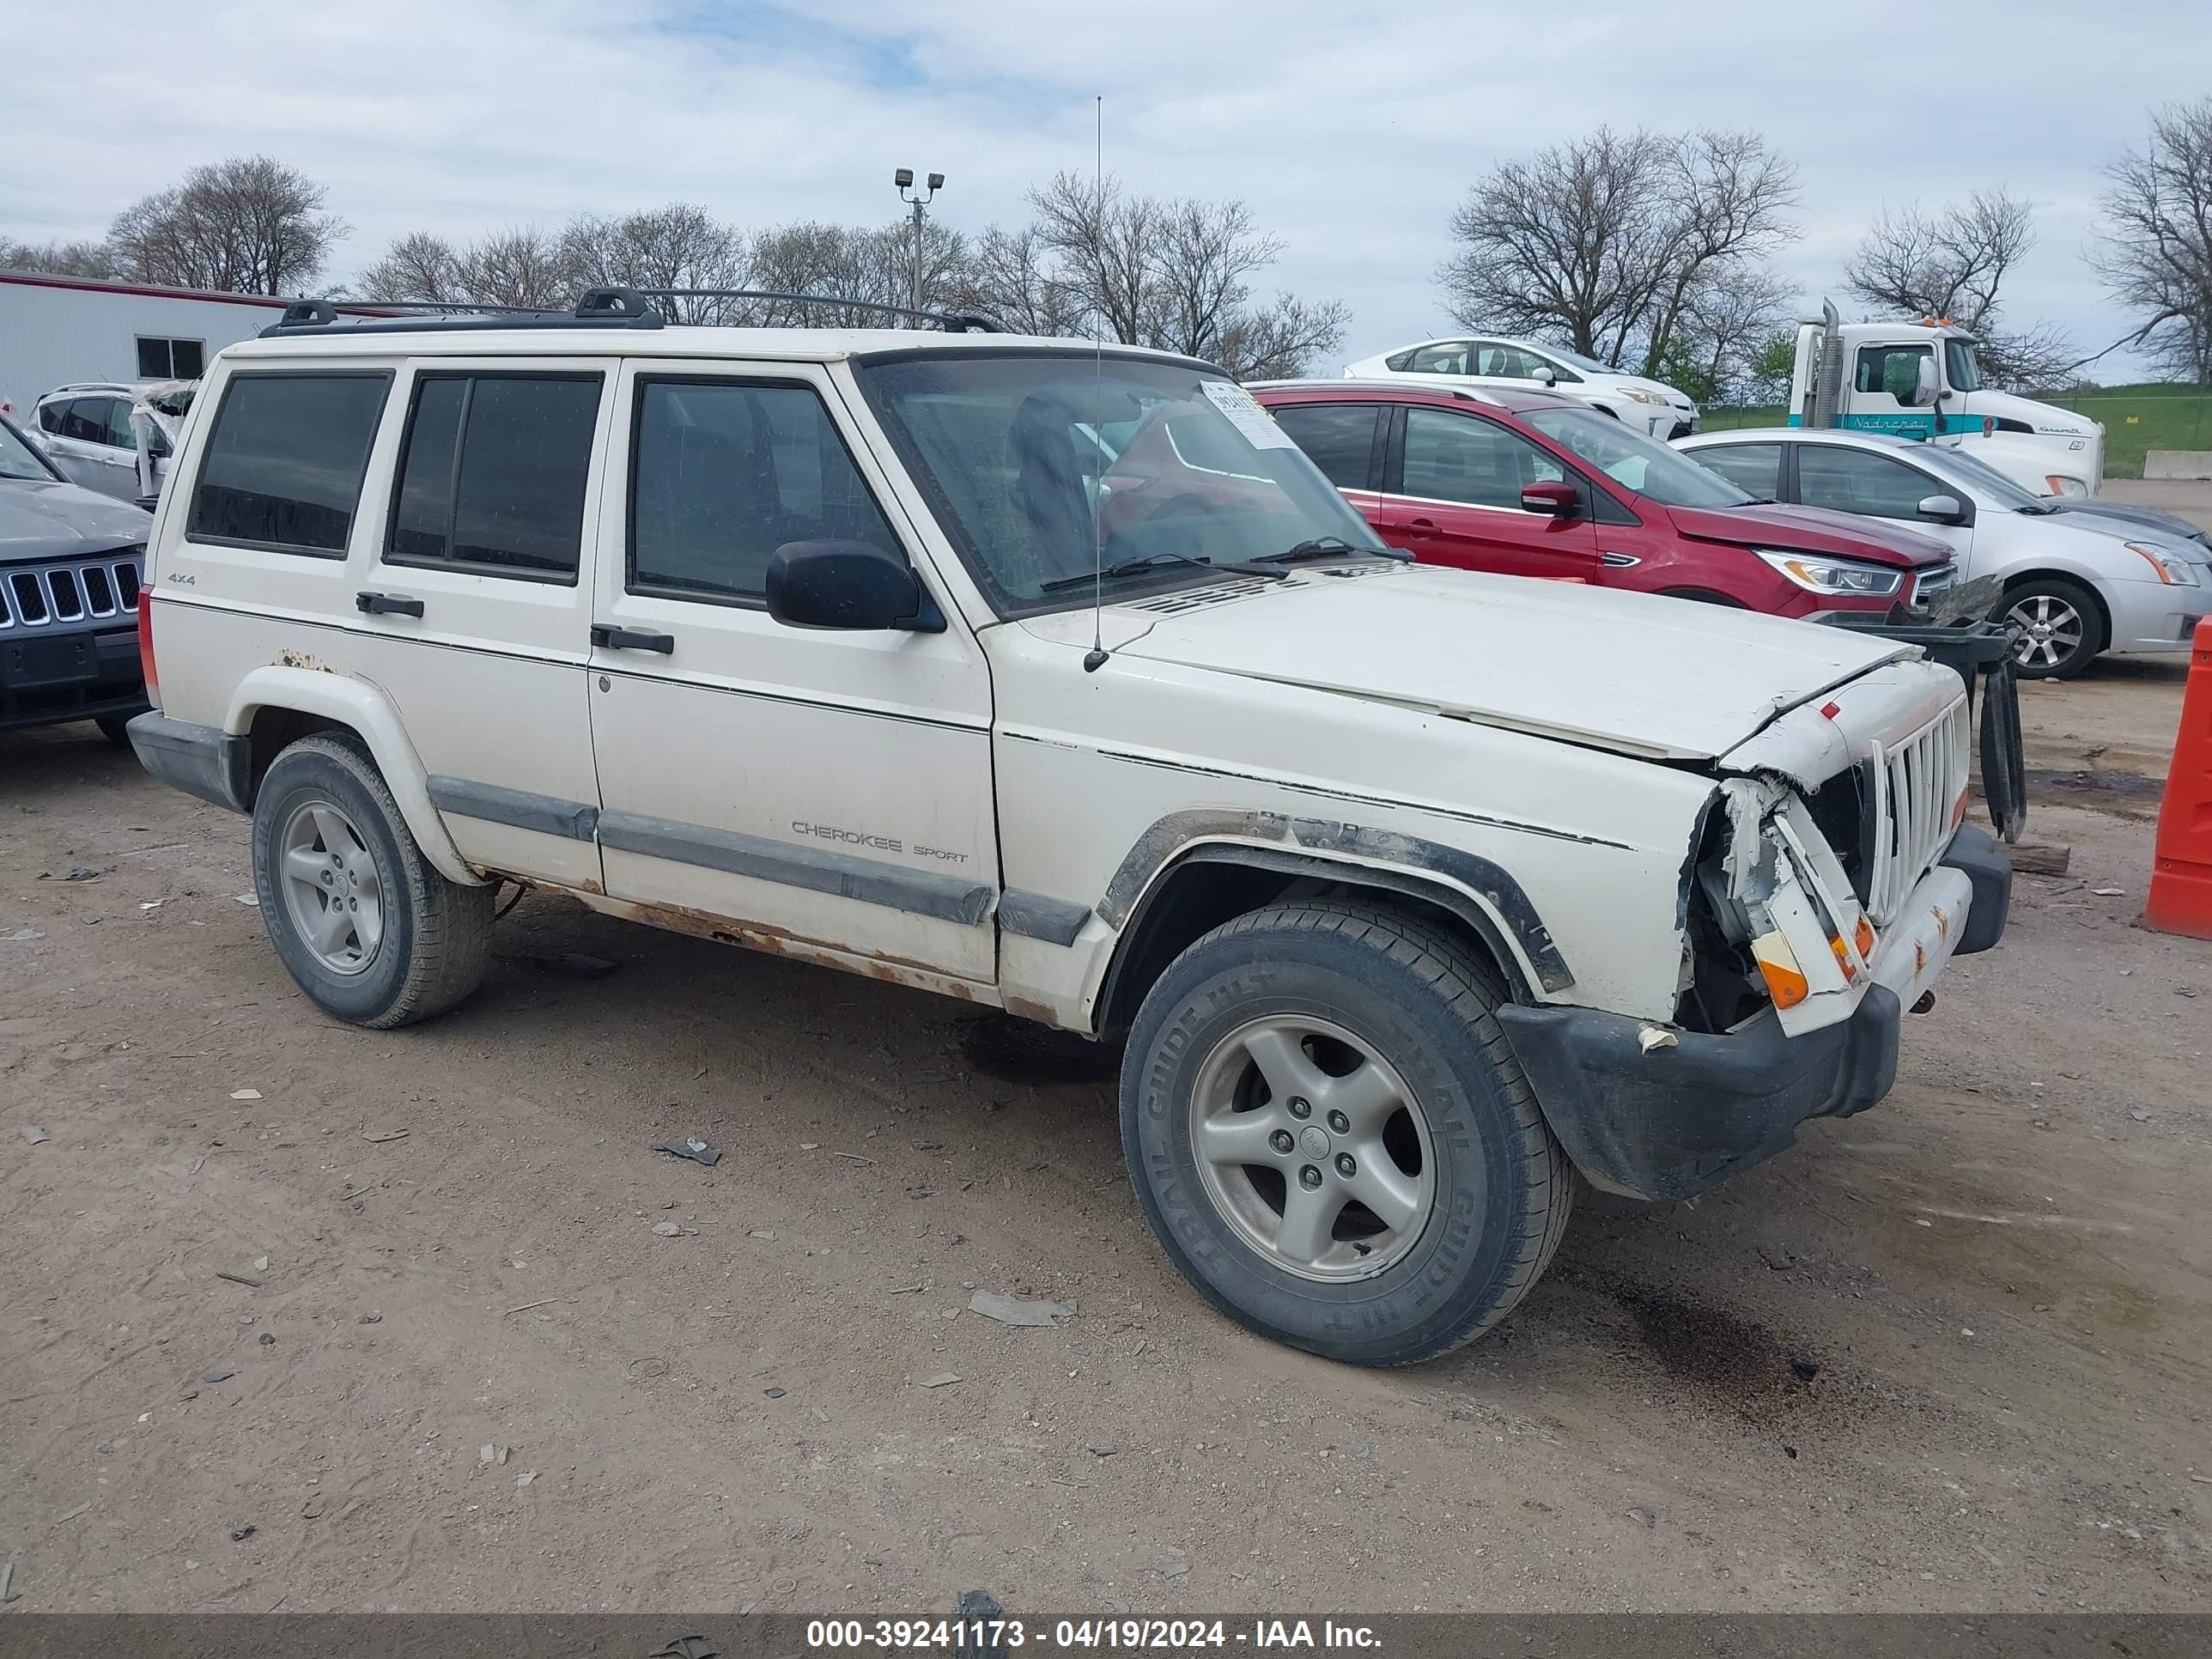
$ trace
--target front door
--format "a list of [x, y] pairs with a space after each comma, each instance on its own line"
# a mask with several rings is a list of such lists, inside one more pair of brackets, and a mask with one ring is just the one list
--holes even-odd
[[990, 682], [976, 642], [940, 592], [944, 632], [802, 630], [775, 623], [764, 608], [764, 574], [779, 546], [806, 540], [865, 541], [912, 559], [914, 544], [866, 447], [855, 441], [836, 386], [820, 367], [665, 362], [625, 368], [616, 417], [624, 455], [602, 517], [603, 558], [592, 615], [592, 720], [604, 806], [598, 830], [611, 896], [682, 912], [696, 930], [863, 967], [910, 968], [978, 984], [995, 979], [994, 903], [999, 883], [989, 743]]
[[1973, 526], [1948, 524], [1922, 516], [1919, 504], [1932, 496], [1948, 495], [1971, 507], [1961, 488], [1897, 458], [1844, 445], [1808, 442], [1796, 446], [1796, 498], [1801, 504], [1882, 520], [1945, 542], [1953, 548], [1960, 580], [1973, 578]]
[[1402, 408], [1401, 437], [1394, 444], [1374, 521], [1388, 543], [1413, 552], [1419, 561], [1466, 568], [1563, 580], [1590, 580], [1599, 570], [1595, 531], [1587, 515], [1563, 517], [1529, 513], [1520, 505], [1524, 484], [1567, 478], [1559, 463], [1518, 434], [1477, 412], [1410, 404]]
[[1938, 416], [1934, 401], [1936, 365], [1933, 348], [1925, 343], [1861, 345], [1853, 355], [1848, 426], [1923, 440], [1935, 435]]

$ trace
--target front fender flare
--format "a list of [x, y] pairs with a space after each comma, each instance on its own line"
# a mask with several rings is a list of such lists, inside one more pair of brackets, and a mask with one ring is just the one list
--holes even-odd
[[1526, 993], [1536, 998], [1558, 996], [1574, 987], [1575, 977], [1526, 893], [1504, 868], [1478, 854], [1402, 833], [1267, 811], [1231, 810], [1174, 812], [1157, 822], [1133, 846], [1095, 908], [1098, 916], [1121, 935], [1092, 1004], [1092, 1014], [1105, 1005], [1144, 908], [1175, 868], [1194, 861], [1243, 862], [1297, 873], [1364, 882], [1439, 903], [1472, 924]]
[[270, 665], [251, 671], [236, 687], [226, 715], [224, 731], [235, 736], [250, 732], [256, 714], [267, 708], [327, 718], [350, 729], [366, 744], [424, 857], [447, 878], [465, 885], [482, 885], [484, 880], [463, 858], [427, 793], [427, 773], [388, 697], [371, 683], [339, 673], [285, 665]]

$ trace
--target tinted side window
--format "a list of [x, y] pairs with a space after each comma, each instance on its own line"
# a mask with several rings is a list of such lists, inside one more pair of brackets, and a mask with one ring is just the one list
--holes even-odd
[[77, 441], [105, 445], [109, 443], [109, 406], [116, 400], [107, 398], [88, 397], [76, 398], [64, 406], [58, 434]]
[[419, 376], [387, 536], [386, 557], [390, 562], [453, 564], [497, 574], [574, 582], [579, 568], [584, 505], [603, 380], [601, 375], [432, 375]]
[[230, 379], [207, 441], [186, 531], [196, 538], [330, 556], [343, 556], [359, 496], [369, 450], [388, 392], [390, 375], [381, 372], [336, 372], [325, 374], [240, 374]]
[[1919, 501], [1934, 494], [1950, 493], [1931, 477], [1903, 463], [1879, 453], [1811, 443], [1798, 450], [1799, 497], [1802, 504], [1865, 515], [1916, 518]]
[[1340, 489], [1364, 489], [1371, 488], [1370, 461], [1378, 414], [1387, 406], [1376, 404], [1331, 404], [1302, 403], [1276, 405], [1270, 410], [1281, 428]]
[[1439, 501], [1520, 510], [1520, 491], [1526, 483], [1561, 478], [1565, 472], [1559, 464], [1516, 434], [1485, 418], [1431, 408], [1409, 407], [1406, 412], [1402, 488], [1404, 495]]
[[629, 588], [680, 596], [757, 601], [763, 595], [766, 568], [776, 549], [792, 540], [836, 539], [866, 542], [897, 555], [902, 550], [817, 395], [810, 386], [641, 380], [637, 390], [630, 508]]
[[1778, 443], [1725, 445], [1687, 453], [1691, 459], [1717, 472], [1752, 496], [1769, 501], [1779, 499], [1782, 448]]
[[62, 434], [70, 408], [69, 403], [64, 399], [40, 404], [38, 411], [39, 424], [43, 430], [58, 435]]

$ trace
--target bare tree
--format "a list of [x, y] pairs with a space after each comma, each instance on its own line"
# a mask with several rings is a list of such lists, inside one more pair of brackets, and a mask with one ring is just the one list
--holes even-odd
[[461, 259], [451, 244], [430, 233], [416, 232], [395, 240], [382, 259], [364, 272], [355, 287], [359, 297], [371, 301], [441, 303], [459, 303], [471, 297], [462, 293]]
[[0, 238], [0, 270], [93, 278], [113, 278], [120, 274], [110, 249], [104, 242], [82, 240], [70, 242], [54, 241], [41, 245], [14, 242]]
[[1094, 182], [1064, 172], [1030, 195], [1036, 222], [1026, 233], [993, 232], [985, 240], [1000, 257], [1015, 311], [1049, 319], [1060, 332], [1096, 328], [1118, 340], [1207, 359], [1242, 378], [1294, 374], [1340, 344], [1347, 317], [1340, 301], [1308, 302], [1279, 294], [1271, 304], [1255, 301], [1251, 279], [1280, 256], [1280, 239], [1257, 232], [1245, 203], [1129, 195], [1112, 179]]
[[118, 267], [135, 280], [174, 286], [271, 295], [300, 293], [313, 283], [349, 227], [325, 208], [325, 187], [267, 156], [239, 157], [191, 169], [180, 185], [142, 198], [118, 216], [110, 229], [109, 246]]
[[1684, 299], [1667, 356], [1645, 368], [1700, 401], [1753, 401], [1762, 378], [1760, 356], [1788, 324], [1796, 289], [1771, 269], [1729, 269], [1715, 279], [1692, 290]]
[[566, 235], [526, 225], [495, 232], [459, 248], [430, 233], [412, 233], [396, 240], [382, 259], [363, 274], [357, 286], [358, 297], [368, 301], [406, 302], [463, 307], [476, 305], [568, 309], [586, 283]]
[[2142, 321], [2129, 342], [2143, 349], [2169, 374], [2202, 385], [2212, 383], [2212, 97], [2191, 104], [2165, 106], [2152, 114], [2150, 138], [2141, 151], [2127, 150], [2105, 170], [2110, 185], [2103, 199], [2105, 239], [2092, 251], [2091, 262], [2118, 301]]
[[1589, 137], [1501, 163], [1475, 184], [1452, 216], [1449, 230], [1458, 248], [1437, 272], [1451, 315], [1465, 327], [1564, 339], [1578, 351], [1617, 364], [1636, 360], [1648, 373], [1669, 358], [1694, 302], [1726, 284], [1755, 276], [1790, 232], [1789, 212], [1797, 200], [1795, 168], [1756, 135], [1714, 131], [1669, 135], [1600, 128]]
[[2057, 329], [2045, 323], [2015, 333], [2003, 328], [2002, 284], [2036, 242], [2033, 204], [2000, 189], [1976, 192], [1963, 204], [1948, 204], [1930, 216], [1916, 205], [1899, 211], [1884, 210], [1869, 228], [1844, 268], [1845, 286], [1867, 305], [1907, 318], [1946, 318], [1978, 337], [1982, 370], [1993, 382], [2014, 386], [2038, 386], [2064, 373], [2072, 349]]
[[[684, 204], [612, 217], [588, 215], [571, 222], [561, 234], [561, 245], [568, 269], [586, 284], [665, 289], [735, 289], [748, 286], [750, 252], [746, 237], [740, 229], [714, 219], [703, 207]], [[719, 323], [732, 319], [732, 301], [701, 297], [657, 301], [665, 316], [681, 323]]]
[[1049, 337], [1077, 334], [1083, 329], [1085, 308], [1079, 288], [1061, 281], [1051, 264], [1051, 252], [1036, 226], [1026, 226], [1010, 233], [994, 225], [977, 240], [952, 302], [956, 309], [982, 313], [1019, 333]]

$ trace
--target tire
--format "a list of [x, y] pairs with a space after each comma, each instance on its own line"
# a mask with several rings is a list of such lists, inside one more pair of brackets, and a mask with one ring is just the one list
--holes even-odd
[[[375, 1029], [391, 1029], [441, 1013], [462, 1001], [481, 981], [488, 953], [495, 889], [453, 883], [424, 859], [390, 791], [364, 747], [351, 736], [324, 733], [294, 743], [278, 756], [259, 786], [253, 812], [252, 857], [257, 893], [270, 942], [295, 982], [324, 1012], [349, 1023]], [[349, 879], [355, 912], [328, 951], [319, 946], [303, 919], [332, 913], [331, 890], [343, 898]], [[289, 875], [289, 853], [331, 857], [332, 867], [319, 906], [314, 891]], [[365, 902], [375, 923], [374, 942], [357, 908]]]
[[[1121, 1132], [1133, 1188], [1148, 1221], [1176, 1266], [1220, 1310], [1261, 1335], [1331, 1358], [1372, 1366], [1414, 1364], [1470, 1341], [1504, 1317], [1543, 1273], [1571, 1211], [1574, 1177], [1492, 1012], [1499, 999], [1481, 967], [1449, 934], [1391, 908], [1314, 901], [1246, 915], [1214, 929], [1176, 958], [1146, 996], [1129, 1037], [1121, 1078]], [[1389, 1100], [1395, 1084], [1404, 1105], [1379, 1132], [1338, 1133], [1332, 1101]], [[1403, 1226], [1346, 1197], [1376, 1191], [1425, 1194]], [[1292, 1182], [1316, 1194], [1297, 1213], [1334, 1215], [1326, 1231], [1291, 1222]], [[1249, 1042], [1296, 1088], [1313, 1085], [1313, 1101], [1270, 1085]], [[1272, 1137], [1296, 1130], [1288, 1157]]]
[[95, 717], [95, 723], [102, 735], [111, 744], [127, 749], [131, 745], [127, 729], [128, 722], [133, 716], [126, 714], [106, 714]]
[[[2071, 679], [2080, 674], [2106, 647], [2107, 629], [2099, 600], [2085, 585], [2061, 576], [2033, 576], [2008, 589], [1996, 612], [1996, 620], [2011, 623], [2025, 631], [2014, 647], [2014, 672], [2021, 678]], [[2038, 625], [2053, 626], [2055, 631], [2046, 638], [2038, 639], [2033, 631]], [[2075, 621], [2070, 644], [2063, 621], [2069, 616]]]

